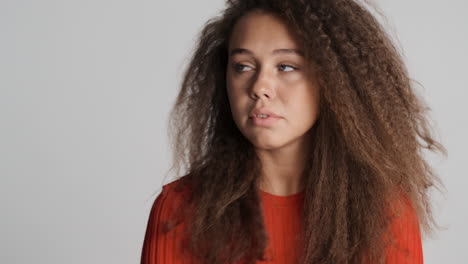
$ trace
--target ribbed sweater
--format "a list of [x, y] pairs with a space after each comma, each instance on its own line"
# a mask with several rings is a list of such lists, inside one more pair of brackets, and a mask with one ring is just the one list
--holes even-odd
[[[257, 261], [257, 263], [280, 264], [292, 264], [297, 263], [299, 253], [296, 239], [301, 229], [302, 208], [304, 199], [304, 191], [288, 196], [282, 196], [274, 195], [259, 189], [265, 227], [269, 237], [269, 242], [265, 256], [268, 261]], [[161, 229], [162, 221], [168, 219], [171, 214], [180, 207], [183, 200], [180, 194], [172, 189], [178, 180], [163, 186], [161, 193], [156, 198], [150, 211], [141, 254], [141, 264], [193, 264], [191, 257], [182, 250], [180, 242], [182, 231], [185, 226], [184, 222], [168, 233], [163, 235]], [[386, 264], [423, 264], [423, 252], [419, 224], [413, 209], [408, 202], [405, 211], [390, 224], [390, 230], [396, 238], [396, 245], [386, 249]]]

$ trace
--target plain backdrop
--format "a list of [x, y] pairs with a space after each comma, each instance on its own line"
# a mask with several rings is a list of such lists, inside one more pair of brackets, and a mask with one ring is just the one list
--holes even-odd
[[[205, 22], [223, 7], [223, 0], [184, 1], [62, 0], [0, 0], [0, 7], [0, 234], [0, 263], [70, 263], [138, 263], [150, 208], [163, 183], [163, 176], [169, 166], [171, 156], [166, 133], [168, 113], [177, 93], [183, 72], [197, 35]], [[448, 150], [448, 159], [427, 155], [430, 163], [441, 176], [447, 188], [446, 197], [435, 192], [433, 196], [436, 218], [446, 229], [433, 238], [424, 238], [423, 244], [425, 263], [468, 263], [468, 248], [467, 163], [468, 107], [467, 98], [468, 1], [460, 0], [381, 0], [376, 2], [387, 18], [385, 23], [404, 55], [413, 79], [421, 84], [417, 87], [432, 109], [431, 114], [438, 137]]]

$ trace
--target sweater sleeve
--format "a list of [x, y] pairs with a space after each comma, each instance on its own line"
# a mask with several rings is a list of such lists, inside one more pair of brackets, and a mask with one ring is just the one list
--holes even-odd
[[141, 264], [155, 264], [160, 263], [158, 260], [158, 251], [160, 251], [161, 245], [159, 237], [160, 233], [160, 229], [159, 225], [162, 213], [162, 203], [165, 198], [164, 187], [161, 193], [157, 197], [154, 202], [150, 211], [142, 249], [141, 260]]
[[418, 219], [414, 210], [408, 200], [405, 200], [405, 206], [400, 216], [396, 217], [390, 225], [390, 232], [394, 235], [395, 241], [394, 245], [387, 249], [386, 254], [386, 264], [423, 264], [423, 252], [420, 229]]
[[[193, 262], [182, 248], [182, 234], [186, 224], [181, 224], [174, 227], [168, 232], [164, 232], [164, 229], [173, 224], [175, 214], [179, 211], [181, 206], [182, 196], [177, 193], [172, 191], [174, 184], [163, 185], [161, 193], [156, 198], [150, 211], [141, 254], [141, 264], [189, 264]], [[167, 221], [171, 220], [170, 225]]]

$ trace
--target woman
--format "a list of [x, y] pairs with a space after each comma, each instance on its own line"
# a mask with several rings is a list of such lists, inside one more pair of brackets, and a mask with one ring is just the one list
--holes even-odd
[[222, 14], [206, 23], [184, 78], [182, 86], [170, 119], [174, 145], [174, 166], [178, 176], [182, 165], [186, 170], [183, 176], [164, 186], [151, 209], [142, 252], [142, 264], [204, 263], [423, 263], [421, 231], [432, 232], [435, 226], [428, 195], [429, 187], [443, 186], [420, 152], [424, 148], [446, 154], [445, 148], [432, 137], [424, 103], [415, 93], [401, 58], [375, 18], [360, 3], [350, 0], [231, 0]]

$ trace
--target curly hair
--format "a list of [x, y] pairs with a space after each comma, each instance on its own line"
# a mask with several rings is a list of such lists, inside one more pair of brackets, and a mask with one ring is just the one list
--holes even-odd
[[430, 235], [438, 226], [432, 214], [429, 193], [431, 186], [441, 190], [443, 183], [435, 172], [423, 158], [423, 149], [448, 155], [444, 146], [434, 139], [427, 113], [430, 109], [416, 92], [400, 54], [381, 25], [363, 4], [352, 0], [226, 0], [226, 7], [220, 15], [209, 20], [201, 31], [189, 64], [185, 71], [180, 91], [169, 118], [169, 134], [173, 149], [173, 163], [170, 170], [176, 169], [176, 177], [191, 190], [185, 206], [179, 211], [181, 218], [174, 218], [171, 227], [190, 216], [190, 224], [185, 241], [188, 249], [204, 264], [232, 263], [239, 260], [251, 263], [262, 259], [267, 246], [267, 236], [263, 222], [259, 198], [255, 188], [262, 166], [253, 146], [241, 133], [233, 121], [226, 91], [226, 73], [229, 37], [237, 20], [253, 10], [269, 12], [282, 18], [297, 34], [308, 61], [318, 67], [320, 90], [320, 116], [311, 130], [313, 140], [303, 177], [305, 189], [301, 263], [363, 263], [365, 259], [371, 263], [383, 263], [384, 248], [392, 241], [383, 238], [391, 219], [388, 208], [397, 215], [405, 198], [410, 202], [416, 213], [422, 230]]

